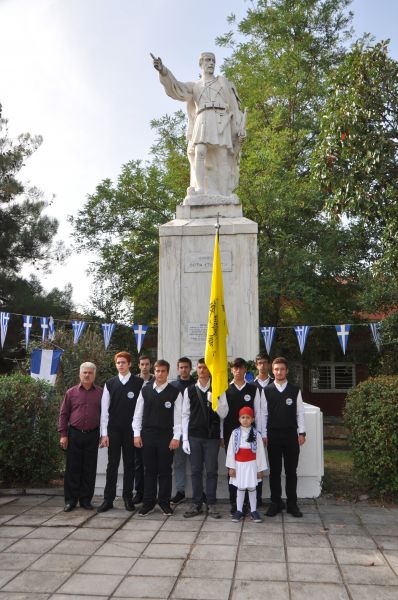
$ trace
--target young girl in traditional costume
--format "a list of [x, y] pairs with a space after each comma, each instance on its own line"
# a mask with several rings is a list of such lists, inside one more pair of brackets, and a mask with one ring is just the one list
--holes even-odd
[[262, 479], [267, 468], [267, 464], [263, 442], [261, 436], [253, 426], [254, 418], [254, 414], [252, 408], [248, 407], [243, 407], [239, 412], [239, 418], [240, 426], [233, 431], [229, 441], [227, 453], [226, 465], [229, 470], [230, 483], [237, 487], [237, 510], [232, 516], [232, 522], [239, 522], [243, 517], [243, 506], [246, 490], [248, 491], [250, 506], [250, 513], [252, 521], [257, 523], [262, 522], [262, 519], [257, 511], [256, 492], [256, 488], [258, 484]]

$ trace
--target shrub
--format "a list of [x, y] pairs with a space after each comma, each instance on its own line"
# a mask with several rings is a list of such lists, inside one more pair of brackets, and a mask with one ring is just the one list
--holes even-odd
[[364, 381], [348, 394], [344, 413], [347, 426], [349, 426], [354, 458], [354, 467], [360, 477], [366, 480], [370, 487], [382, 494], [398, 494], [398, 376], [381, 376]]
[[95, 363], [97, 367], [96, 382], [98, 385], [103, 386], [106, 380], [116, 374], [113, 358], [115, 351], [111, 349], [105, 350], [102, 336], [95, 331], [91, 330], [86, 331], [81, 337], [77, 345], [73, 343], [73, 336], [70, 331], [58, 330], [55, 339], [56, 344], [64, 350], [61, 360], [60, 366], [57, 377], [56, 386], [57, 392], [64, 394], [67, 389], [79, 383], [79, 372], [80, 364], [87, 361]]
[[47, 482], [60, 472], [63, 459], [59, 446], [59, 439], [57, 431], [57, 421], [61, 397], [56, 395], [54, 388], [42, 380], [34, 380], [29, 376], [19, 373], [0, 377], [0, 471], [2, 483], [31, 482]]

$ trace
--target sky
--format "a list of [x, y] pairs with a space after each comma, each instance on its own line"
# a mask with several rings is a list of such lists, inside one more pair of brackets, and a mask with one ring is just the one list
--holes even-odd
[[[23, 132], [43, 135], [43, 144], [27, 162], [20, 175], [21, 180], [42, 189], [48, 201], [54, 198], [46, 213], [57, 218], [60, 224], [58, 238], [64, 240], [67, 246], [72, 246], [67, 215], [75, 215], [101, 180], [107, 178], [115, 179], [124, 163], [133, 159], [146, 159], [154, 138], [150, 120], [184, 107], [166, 96], [153, 67], [149, 53], [160, 56], [178, 78], [184, 81], [196, 79], [199, 73], [198, 58], [201, 51], [214, 51], [219, 65], [231, 51], [216, 47], [215, 38], [229, 29], [226, 18], [233, 12], [238, 20], [244, 16], [251, 3], [245, 0], [149, 0], [143, 3], [136, 0], [0, 0], [0, 101], [12, 138]], [[398, 2], [391, 0], [354, 0], [351, 7], [355, 14], [353, 23], [357, 37], [365, 31], [373, 33], [376, 40], [391, 38], [390, 54], [398, 59], [398, 35], [395, 30], [398, 19]], [[46, 289], [65, 286], [70, 281], [74, 287], [73, 299], [80, 309], [88, 305], [90, 286], [85, 271], [91, 257], [73, 253], [64, 266], [55, 266], [51, 273], [37, 273]]]

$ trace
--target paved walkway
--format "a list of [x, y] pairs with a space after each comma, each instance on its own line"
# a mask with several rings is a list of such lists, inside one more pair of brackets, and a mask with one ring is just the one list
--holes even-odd
[[63, 500], [60, 496], [28, 495], [17, 497], [0, 496], [0, 600], [46, 600], [50, 598], [60, 600], [144, 599], [239, 600], [398, 600], [398, 508], [376, 507], [366, 503], [350, 504], [323, 499], [301, 503], [304, 513], [304, 519], [295, 519], [284, 514], [255, 525], [248, 520], [239, 524], [231, 523], [227, 504], [220, 505], [224, 517], [218, 521], [202, 517], [187, 520], [183, 518], [184, 504], [178, 507], [174, 516], [166, 518], [157, 511], [146, 518], [129, 515], [118, 501], [114, 510], [98, 515], [80, 509], [63, 514]]

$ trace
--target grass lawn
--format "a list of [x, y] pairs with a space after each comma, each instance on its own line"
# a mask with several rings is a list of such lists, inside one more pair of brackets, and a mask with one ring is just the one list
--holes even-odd
[[323, 480], [322, 494], [330, 494], [336, 497], [352, 501], [358, 500], [362, 496], [368, 496], [370, 500], [374, 500], [386, 504], [398, 504], [398, 497], [383, 497], [370, 489], [368, 485], [354, 474], [352, 451], [345, 446], [344, 448], [329, 448], [324, 450], [324, 468], [325, 472]]
[[324, 475], [322, 492], [350, 500], [354, 500], [365, 494], [370, 494], [369, 490], [364, 482], [359, 480], [354, 474], [353, 469], [353, 459], [351, 450], [336, 448], [334, 449], [326, 449], [324, 452], [324, 459], [325, 475]]

